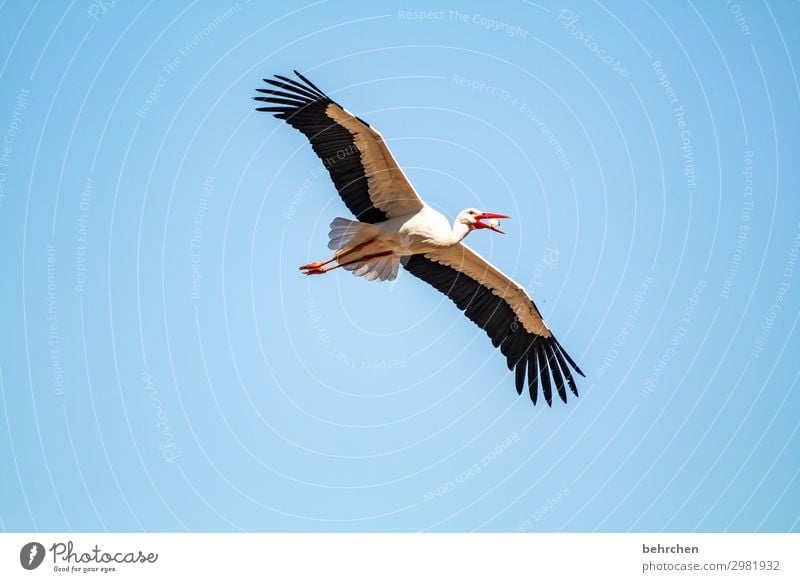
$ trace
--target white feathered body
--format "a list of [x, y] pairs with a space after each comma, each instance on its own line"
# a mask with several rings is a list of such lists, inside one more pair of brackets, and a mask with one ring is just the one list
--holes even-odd
[[[334, 258], [347, 253], [347, 265], [342, 266], [357, 276], [363, 276], [369, 280], [391, 280], [396, 278], [401, 257], [432, 251], [459, 243], [470, 230], [467, 226], [458, 222], [452, 225], [444, 215], [426, 205], [417, 212], [372, 224], [340, 218], [332, 220], [329, 236], [329, 248], [336, 251]], [[387, 252], [391, 253], [370, 262], [360, 262], [359, 259]], [[356, 251], [351, 250], [369, 241], [368, 245]]]

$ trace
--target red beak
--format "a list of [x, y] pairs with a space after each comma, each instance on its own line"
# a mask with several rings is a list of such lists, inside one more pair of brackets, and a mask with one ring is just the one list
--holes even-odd
[[481, 222], [479, 222], [483, 219], [489, 219], [512, 218], [509, 216], [501, 214], [491, 213], [486, 212], [477, 216], [474, 228], [478, 229], [482, 229], [487, 228], [491, 230], [501, 234], [505, 234], [504, 232], [497, 228]]

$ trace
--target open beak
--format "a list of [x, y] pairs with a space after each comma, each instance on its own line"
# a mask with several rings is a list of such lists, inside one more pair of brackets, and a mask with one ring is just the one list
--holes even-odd
[[481, 220], [486, 219], [502, 219], [512, 218], [509, 216], [500, 214], [492, 213], [486, 213], [486, 212], [477, 216], [474, 226], [477, 229], [482, 229], [487, 228], [493, 231], [502, 234], [506, 234], [496, 227], [492, 225], [481, 222]]

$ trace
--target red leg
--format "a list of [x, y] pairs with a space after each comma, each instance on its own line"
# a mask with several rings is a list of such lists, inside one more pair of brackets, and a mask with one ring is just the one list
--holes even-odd
[[[362, 249], [367, 245], [375, 241], [376, 237], [364, 242], [340, 254], [336, 254], [331, 258], [325, 261], [317, 262], [312, 262], [299, 267], [300, 270], [310, 270], [314, 271], [334, 261], [347, 255]], [[305, 273], [308, 274], [317, 274], [315, 273]]]
[[299, 267], [300, 270], [304, 270], [317, 269], [322, 267], [334, 261], [336, 257], [333, 257], [325, 261], [308, 263]]
[[387, 251], [365, 256], [350, 262], [337, 264], [336, 266], [328, 268], [316, 267], [308, 269], [304, 274], [309, 275], [323, 274], [337, 268], [359, 262], [363, 262], [384, 256], [391, 255], [393, 251]]

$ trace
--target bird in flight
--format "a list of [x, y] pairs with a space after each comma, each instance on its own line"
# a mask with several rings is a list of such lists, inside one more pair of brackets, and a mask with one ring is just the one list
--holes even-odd
[[553, 335], [526, 290], [462, 242], [471, 231], [485, 229], [500, 233], [499, 220], [508, 216], [468, 208], [458, 214], [452, 226], [446, 217], [426, 204], [416, 192], [377, 131], [334, 101], [303, 75], [294, 70], [297, 79], [275, 75], [254, 99], [265, 104], [256, 110], [273, 114], [304, 134], [327, 170], [341, 198], [357, 220], [335, 218], [331, 224], [328, 247], [334, 254], [326, 260], [305, 264], [299, 268], [305, 275], [320, 275], [340, 267], [368, 280], [395, 280], [400, 266], [450, 298], [466, 316], [485, 331], [494, 345], [506, 358], [509, 370], [514, 370], [517, 393], [521, 395], [526, 386], [532, 402], [536, 405], [540, 388], [545, 401], [552, 406], [553, 387], [562, 401], [567, 402], [567, 388], [577, 397], [578, 393], [572, 371], [584, 375]]

